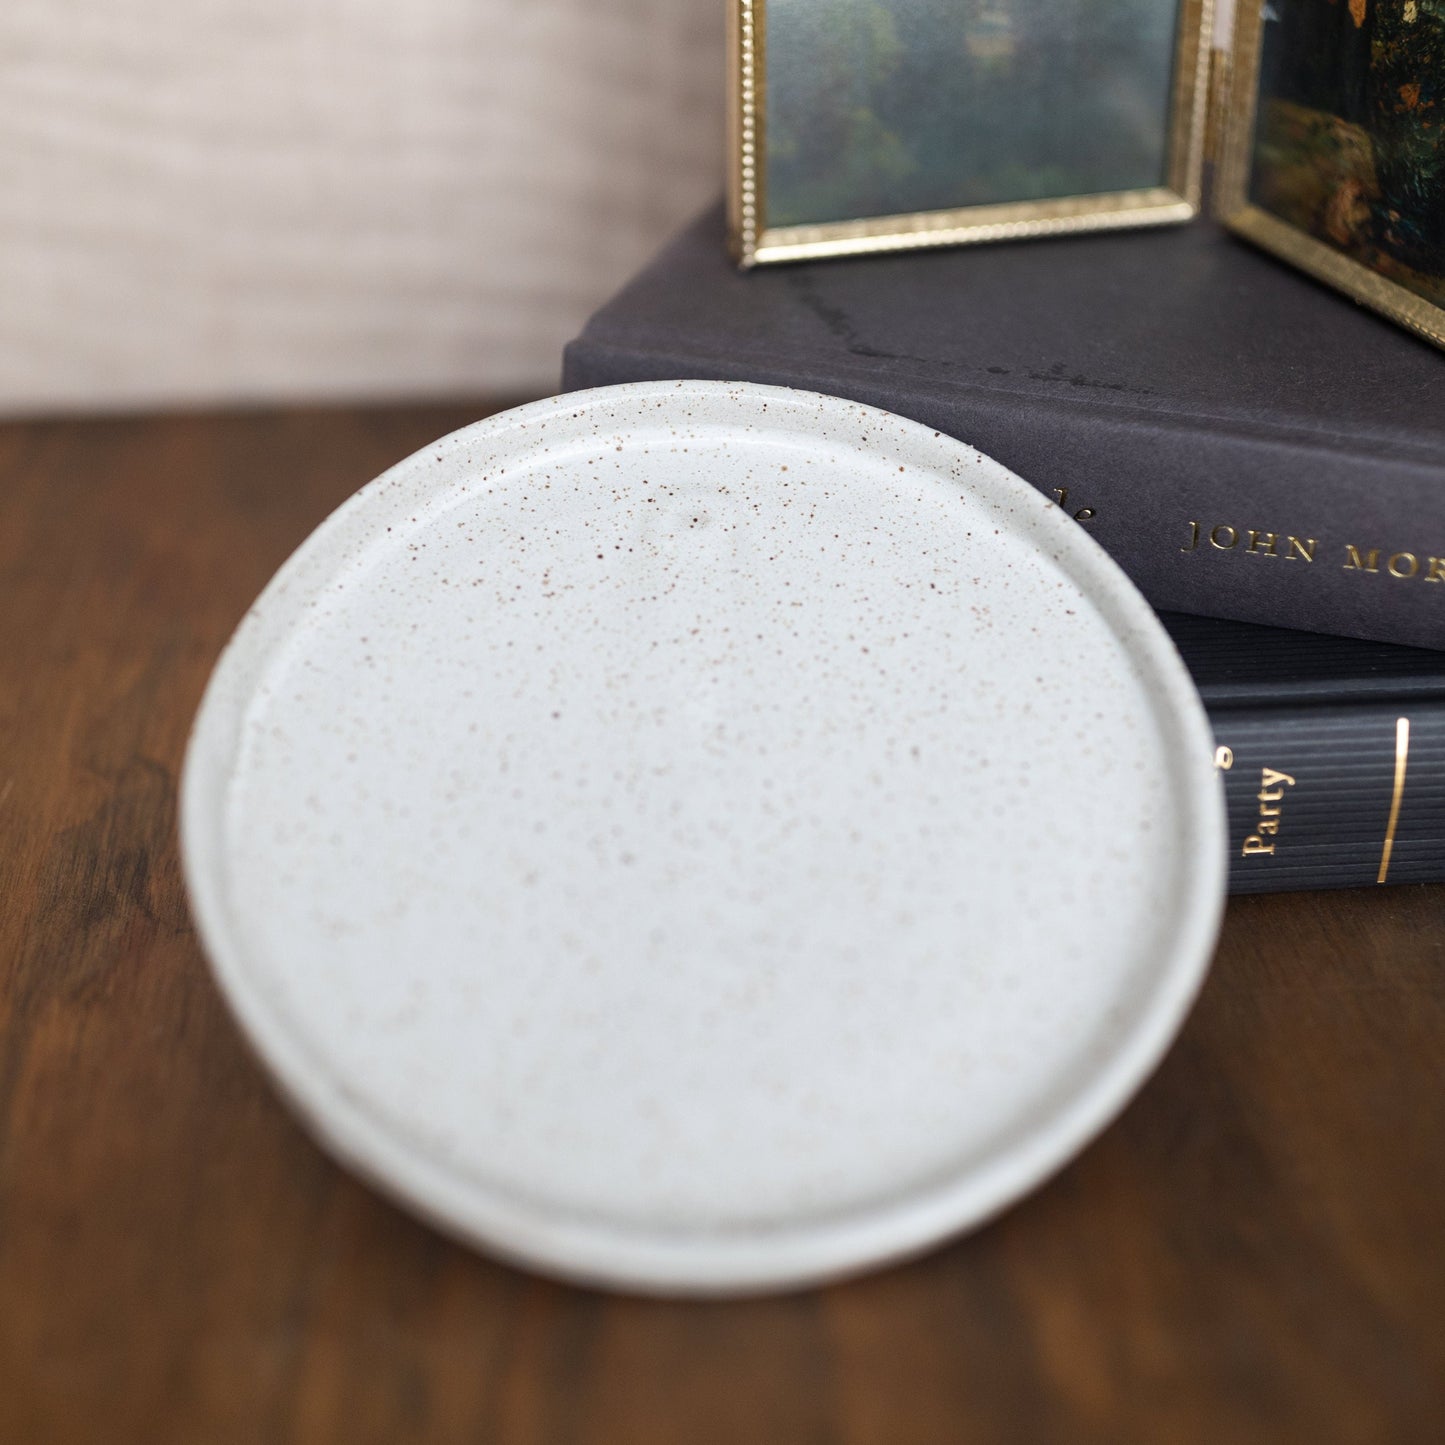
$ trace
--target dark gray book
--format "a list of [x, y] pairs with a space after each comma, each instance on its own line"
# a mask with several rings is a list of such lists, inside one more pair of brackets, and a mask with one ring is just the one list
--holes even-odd
[[977, 446], [1062, 503], [1113, 554], [1157, 608], [1445, 649], [1445, 355], [1209, 224], [738, 271], [726, 260], [721, 208], [704, 214], [595, 317], [566, 351], [563, 389], [663, 378], [744, 379], [835, 393], [910, 417]]

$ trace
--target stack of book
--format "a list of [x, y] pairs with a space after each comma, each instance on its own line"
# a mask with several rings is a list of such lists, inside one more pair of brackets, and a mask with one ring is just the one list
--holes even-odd
[[1160, 612], [1195, 678], [1214, 725], [1230, 814], [1233, 890], [1240, 892], [1445, 880], [1445, 617], [1445, 356], [1210, 226], [788, 266], [739, 274], [726, 259], [721, 208], [702, 216], [590, 321], [565, 354], [564, 390], [669, 377], [746, 380], [825, 391], [908, 416], [978, 447], [1053, 497], [1112, 554]]

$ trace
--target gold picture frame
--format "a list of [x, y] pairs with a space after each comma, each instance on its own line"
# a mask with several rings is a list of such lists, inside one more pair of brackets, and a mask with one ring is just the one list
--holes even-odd
[[1164, 156], [1164, 184], [1138, 188], [800, 224], [772, 225], [768, 213], [767, 0], [729, 0], [729, 139], [728, 230], [733, 258], [742, 268], [771, 263], [1001, 240], [1181, 223], [1199, 213], [1210, 55], [1209, 38], [1214, 0], [1181, 0], [1178, 4]]
[[1250, 195], [1257, 148], [1265, 6], [1257, 0], [1240, 0], [1235, 14], [1230, 54], [1229, 97], [1221, 131], [1221, 143], [1213, 211], [1232, 231], [1435, 344], [1445, 348], [1445, 307], [1439, 306], [1315, 235], [1255, 202]]

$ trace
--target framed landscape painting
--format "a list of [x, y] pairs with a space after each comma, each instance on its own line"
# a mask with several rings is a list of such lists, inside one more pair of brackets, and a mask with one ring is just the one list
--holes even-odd
[[731, 0], [730, 233], [735, 258], [743, 264], [1184, 221], [1198, 210], [1211, 0]]
[[1445, 347], [1445, 0], [1241, 0], [1234, 33], [1232, 103], [1221, 181], [1220, 212], [1229, 227], [1432, 341]]

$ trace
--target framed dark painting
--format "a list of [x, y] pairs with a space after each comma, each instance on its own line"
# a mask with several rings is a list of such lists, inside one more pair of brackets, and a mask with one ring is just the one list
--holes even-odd
[[1232, 99], [1221, 180], [1220, 213], [1231, 228], [1432, 341], [1445, 347], [1445, 0], [1241, 0], [1234, 29]]

